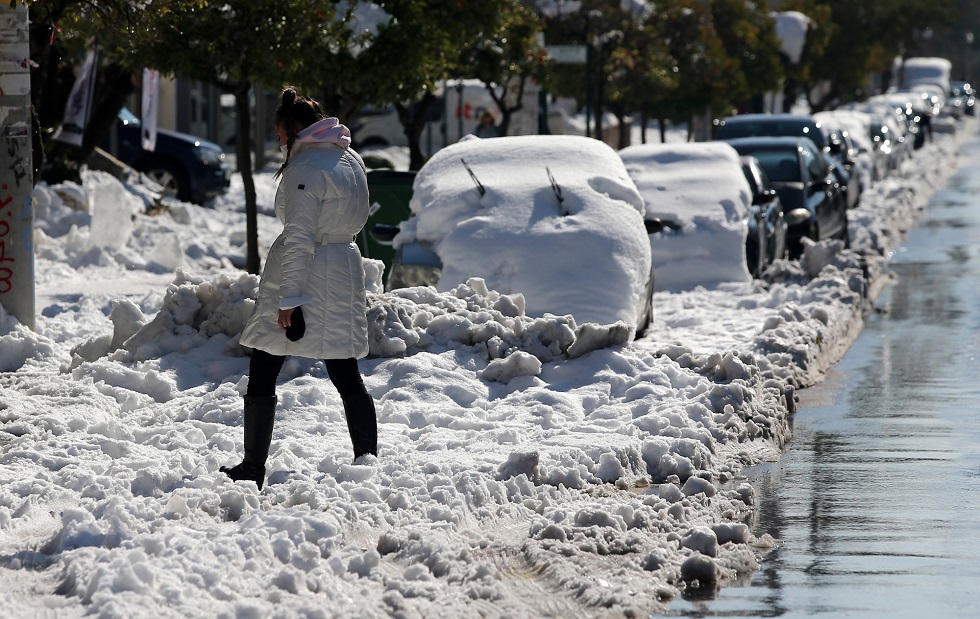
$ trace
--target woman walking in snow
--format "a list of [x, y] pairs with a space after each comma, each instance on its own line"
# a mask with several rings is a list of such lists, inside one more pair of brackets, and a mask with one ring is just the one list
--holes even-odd
[[287, 355], [323, 359], [329, 376], [342, 398], [355, 458], [377, 453], [377, 425], [374, 401], [365, 388], [356, 360], [368, 354], [365, 283], [360, 253], [353, 239], [367, 222], [369, 205], [366, 173], [362, 159], [350, 146], [350, 131], [335, 118], [328, 118], [314, 99], [299, 95], [293, 87], [284, 88], [275, 115], [275, 128], [286, 159], [276, 174], [281, 177], [275, 200], [275, 211], [285, 227], [271, 247], [261, 278], [255, 309], [240, 338], [242, 345], [253, 349], [249, 367], [249, 380], [244, 402], [244, 459], [239, 465], [219, 469], [234, 480], [253, 480], [261, 490], [274, 425], [277, 379]]

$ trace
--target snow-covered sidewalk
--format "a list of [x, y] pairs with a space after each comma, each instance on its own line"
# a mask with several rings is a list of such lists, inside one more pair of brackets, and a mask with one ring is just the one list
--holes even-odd
[[[130, 226], [114, 225], [93, 245], [93, 230], [122, 213], [143, 211], [139, 198], [121, 198], [111, 179], [93, 173], [82, 188], [38, 188], [38, 326], [32, 333], [0, 310], [0, 580], [0, 616], [267, 617], [635, 616], [656, 613], [687, 588], [715, 588], [753, 569], [776, 540], [755, 538], [743, 522], [754, 507], [754, 490], [738, 478], [746, 464], [776, 459], [789, 442], [795, 390], [814, 383], [849, 348], [886, 277], [883, 264], [938, 185], [954, 170], [957, 144], [977, 127], [964, 119], [917, 153], [901, 174], [872, 188], [851, 216], [852, 251], [830, 241], [809, 248], [802, 263], [782, 262], [766, 281], [654, 295], [655, 321], [647, 336], [630, 344], [619, 326], [576, 325], [569, 317], [529, 318], [512, 299], [475, 280], [448, 293], [419, 289], [370, 294], [371, 357], [361, 362], [366, 384], [379, 405], [380, 459], [354, 466], [340, 399], [320, 362], [290, 359], [283, 372], [266, 489], [229, 481], [217, 468], [237, 460], [241, 450], [241, 403], [248, 360], [236, 339], [251, 309], [258, 278], [235, 269], [228, 257], [242, 254], [241, 182], [211, 210], [176, 203], [168, 216], [135, 215]], [[70, 209], [63, 199], [74, 190], [89, 198], [92, 213]], [[272, 203], [272, 174], [258, 175], [260, 205]], [[267, 246], [279, 229], [273, 217], [260, 216], [260, 236]]]

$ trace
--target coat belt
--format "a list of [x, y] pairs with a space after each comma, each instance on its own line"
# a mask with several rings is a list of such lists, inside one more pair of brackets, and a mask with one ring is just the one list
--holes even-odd
[[350, 235], [321, 234], [316, 237], [316, 242], [319, 244], [348, 244], [354, 241], [354, 237]]

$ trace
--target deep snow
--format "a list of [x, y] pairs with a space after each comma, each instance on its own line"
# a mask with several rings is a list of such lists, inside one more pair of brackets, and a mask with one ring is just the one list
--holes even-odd
[[[248, 358], [235, 339], [251, 309], [258, 278], [242, 272], [244, 220], [240, 177], [212, 209], [174, 202], [159, 217], [143, 214], [150, 193], [94, 172], [83, 183], [37, 189], [37, 331], [29, 331], [3, 312], [0, 321], [0, 616], [9, 617], [267, 617], [634, 616], [658, 612], [685, 589], [718, 587], [754, 569], [777, 540], [754, 537], [743, 522], [754, 507], [754, 489], [738, 477], [744, 465], [777, 458], [789, 440], [794, 390], [815, 383], [849, 346], [887, 275], [886, 258], [955, 164], [956, 145], [975, 125], [949, 119], [898, 176], [877, 184], [850, 215], [852, 251], [830, 241], [809, 248], [802, 262], [782, 262], [762, 281], [654, 293], [655, 323], [646, 336], [629, 344], [619, 328], [577, 324], [569, 317], [532, 318], [477, 279], [443, 294], [427, 288], [369, 294], [372, 356], [359, 364], [380, 413], [380, 458], [370, 465], [353, 465], [340, 399], [319, 362], [291, 359], [281, 375], [279, 407], [265, 490], [228, 480], [217, 467], [237, 461], [241, 450], [241, 404]], [[280, 230], [270, 211], [276, 184], [269, 170], [257, 175], [262, 253]], [[367, 264], [376, 284], [378, 265]]]

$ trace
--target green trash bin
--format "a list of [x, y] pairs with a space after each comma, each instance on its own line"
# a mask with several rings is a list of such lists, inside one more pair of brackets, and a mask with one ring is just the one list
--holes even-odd
[[385, 281], [389, 272], [394, 254], [394, 248], [389, 244], [379, 243], [370, 232], [373, 226], [378, 223], [396, 225], [408, 219], [410, 214], [409, 202], [412, 196], [416, 171], [398, 171], [386, 169], [376, 169], [367, 172], [370, 205], [370, 211], [366, 226], [357, 236], [358, 247], [364, 257], [380, 260], [385, 264]]

